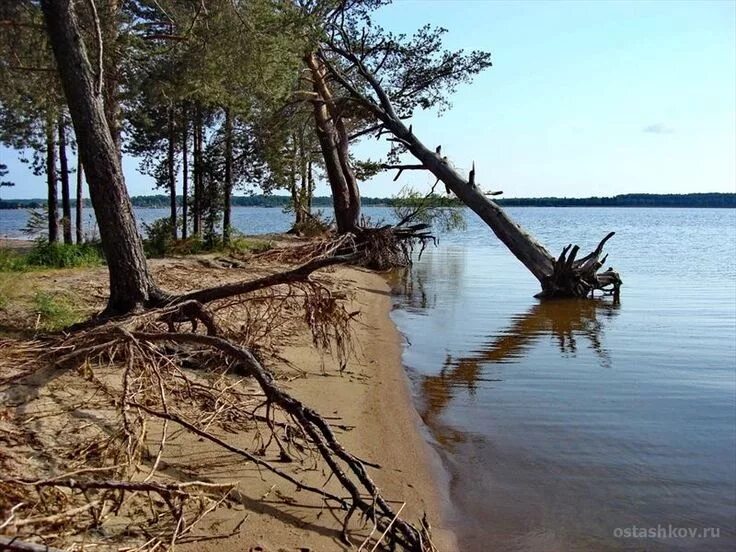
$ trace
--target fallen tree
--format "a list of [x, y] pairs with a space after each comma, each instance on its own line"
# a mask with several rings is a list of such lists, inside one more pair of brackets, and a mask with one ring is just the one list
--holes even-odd
[[[621, 280], [614, 269], [598, 272], [607, 258], [602, 256], [604, 244], [615, 234], [611, 231], [590, 254], [578, 259], [579, 246], [568, 245], [557, 258], [512, 219], [499, 205], [487, 197], [476, 181], [474, 165], [467, 178], [457, 172], [443, 155], [441, 146], [429, 149], [404, 122], [413, 114], [416, 104], [432, 104], [447, 84], [454, 85], [490, 64], [484, 52], [473, 52], [467, 56], [460, 52], [441, 51], [440, 31], [424, 27], [408, 42], [366, 24], [368, 16], [364, 11], [355, 16], [362, 24], [343, 12], [326, 23], [326, 35], [318, 55], [332, 79], [342, 87], [353, 101], [372, 114], [378, 123], [374, 129], [377, 137], [387, 132], [395, 145], [394, 158], [404, 152], [410, 153], [420, 164], [396, 164], [384, 166], [398, 170], [397, 179], [405, 170], [421, 170], [430, 172], [484, 221], [511, 252], [538, 280], [542, 288], [539, 297], [587, 297], [598, 289], [618, 296]], [[390, 77], [384, 82], [381, 77], [385, 67], [391, 67]]]

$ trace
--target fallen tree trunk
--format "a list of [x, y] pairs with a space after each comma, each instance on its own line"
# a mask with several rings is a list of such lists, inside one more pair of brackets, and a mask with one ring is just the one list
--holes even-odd
[[[329, 51], [341, 57], [356, 70], [366, 86], [359, 88], [321, 51], [321, 58], [333, 77], [346, 89], [353, 99], [371, 112], [381, 122], [381, 132], [389, 131], [393, 136], [392, 141], [399, 143], [419, 161], [421, 165], [394, 165], [400, 174], [403, 170], [428, 170], [483, 220], [512, 253], [534, 276], [541, 284], [542, 290], [538, 297], [587, 297], [596, 289], [609, 291], [618, 296], [621, 280], [617, 273], [611, 269], [597, 274], [605, 259], [600, 259], [604, 243], [615, 233], [609, 233], [592, 253], [576, 261], [578, 246], [567, 246], [557, 259], [517, 223], [513, 221], [499, 205], [487, 197], [475, 182], [475, 169], [471, 169], [468, 179], [459, 174], [440, 153], [440, 147], [433, 151], [425, 146], [395, 112], [391, 101], [380, 83], [366, 67], [358, 56], [331, 43]], [[360, 90], [371, 90], [375, 100]]]

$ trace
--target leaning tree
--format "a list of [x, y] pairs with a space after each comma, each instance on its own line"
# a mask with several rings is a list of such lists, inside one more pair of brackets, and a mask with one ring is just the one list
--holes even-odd
[[373, 23], [368, 9], [351, 4], [348, 9], [340, 9], [325, 20], [321, 44], [316, 56], [334, 81], [359, 105], [374, 117], [376, 136], [388, 133], [395, 147], [394, 154], [410, 153], [419, 163], [395, 163], [384, 167], [398, 170], [396, 179], [406, 170], [429, 171], [487, 224], [494, 233], [539, 281], [542, 288], [541, 297], [586, 297], [596, 289], [618, 293], [621, 282], [619, 275], [612, 269], [599, 272], [607, 257], [601, 257], [605, 243], [615, 234], [609, 232], [590, 254], [578, 259], [579, 246], [568, 245], [557, 258], [537, 241], [482, 191], [475, 179], [475, 168], [465, 177], [453, 168], [442, 152], [441, 146], [429, 149], [406, 123], [416, 110], [434, 107], [442, 110], [448, 106], [447, 97], [459, 84], [469, 81], [475, 74], [491, 65], [489, 53], [476, 51], [470, 52], [444, 50], [442, 43], [444, 29], [424, 26], [411, 37], [393, 35]]
[[118, 149], [106, 115], [104, 96], [104, 75], [102, 31], [96, 13], [91, 14], [97, 38], [97, 73], [93, 71], [74, 4], [71, 0], [43, 0], [42, 4], [48, 35], [55, 57], [60, 77], [76, 134], [79, 152], [86, 172], [90, 195], [98, 223], [103, 247], [109, 270], [110, 292], [106, 314], [126, 313], [161, 301], [165, 296], [155, 284], [149, 272], [144, 254], [142, 242], [137, 230], [130, 200], [126, 188]]

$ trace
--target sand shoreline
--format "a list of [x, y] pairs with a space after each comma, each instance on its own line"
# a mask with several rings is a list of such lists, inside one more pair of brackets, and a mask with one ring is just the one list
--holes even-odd
[[[391, 286], [381, 274], [352, 267], [339, 267], [332, 271], [320, 272], [320, 279], [329, 279], [347, 294], [348, 310], [361, 312], [354, 326], [355, 353], [342, 374], [335, 359], [316, 350], [304, 334], [283, 349], [282, 354], [285, 359], [305, 372], [301, 377], [290, 378], [281, 385], [294, 396], [324, 416], [339, 430], [338, 439], [354, 455], [382, 467], [367, 469], [385, 497], [407, 522], [418, 524], [425, 514], [432, 527], [433, 542], [441, 552], [453, 552], [458, 550], [454, 534], [443, 526], [442, 464], [438, 454], [424, 438], [422, 422], [412, 400], [410, 384], [402, 362], [402, 338], [390, 315], [392, 309]], [[259, 481], [234, 469], [224, 479], [240, 478], [240, 488], [265, 506], [248, 509], [248, 519], [237, 535], [211, 544], [204, 541], [192, 546], [177, 546], [177, 550], [209, 552], [262, 551], [266, 552], [317, 551], [344, 551], [358, 548], [371, 531], [371, 523], [351, 522], [352, 547], [340, 542], [341, 513], [332, 512], [327, 516], [319, 503], [277, 481], [266, 478]], [[220, 533], [242, 518], [244, 512], [236, 511], [213, 520], [220, 525]], [[324, 479], [310, 479], [315, 484], [322, 484]], [[316, 474], [304, 475], [307, 481]]]
[[[275, 373], [280, 386], [327, 419], [341, 444], [356, 456], [381, 467], [367, 470], [394, 511], [401, 510], [401, 518], [418, 525], [424, 516], [431, 524], [434, 543], [442, 551], [458, 550], [452, 533], [442, 527], [442, 476], [440, 459], [423, 435], [423, 424], [413, 404], [410, 383], [402, 363], [402, 338], [391, 317], [392, 301], [390, 284], [382, 275], [353, 267], [336, 267], [312, 275], [345, 299], [346, 310], [357, 314], [353, 327], [354, 354], [349, 357], [346, 369], [341, 372], [338, 359], [314, 346], [311, 333], [303, 322], [301, 308], [293, 312], [293, 330], [273, 336], [279, 343], [278, 355], [266, 365]], [[169, 438], [163, 460], [162, 476], [185, 473], [214, 482], [237, 485], [238, 498], [232, 507], [215, 510], [198, 528], [198, 541], [177, 545], [176, 549], [206, 552], [265, 551], [269, 552], [350, 550], [359, 547], [371, 533], [372, 525], [354, 516], [350, 524], [351, 547], [340, 540], [344, 512], [328, 510], [322, 500], [260, 470], [237, 455], [227, 453], [205, 441], [178, 434]], [[12, 323], [23, 323], [25, 315], [19, 311], [37, 291], [72, 294], [69, 298], [94, 311], [103, 306], [107, 287], [107, 270], [103, 267], [26, 272], [22, 282], [11, 281], [13, 307], [3, 315]], [[240, 269], [213, 269], [204, 257], [154, 259], [149, 262], [155, 278], [166, 289], [186, 289], [246, 279], [284, 267], [266, 264]], [[47, 382], [24, 408], [42, 410], [68, 395], [84, 402], [99, 390], [73, 371]], [[306, 483], [343, 494], [324, 469], [307, 456], [304, 462], [280, 464]], [[253, 432], [238, 431], [225, 434], [227, 440], [247, 450], [256, 446]], [[264, 459], [278, 464], [279, 460], [272, 447]], [[73, 428], [80, 420], [61, 418]]]
[[[348, 307], [361, 312], [355, 328], [356, 358], [352, 359], [343, 375], [337, 375], [332, 359], [324, 357], [324, 376], [312, 369], [307, 377], [291, 381], [288, 385], [290, 392], [323, 415], [333, 417], [337, 423], [353, 428], [339, 436], [344, 446], [359, 457], [382, 466], [379, 470], [371, 469], [370, 473], [385, 496], [398, 509], [405, 502], [401, 516], [408, 521], [418, 523], [425, 512], [432, 526], [433, 539], [439, 550], [448, 551], [457, 550], [453, 534], [442, 526], [441, 460], [422, 434], [422, 422], [414, 406], [409, 381], [402, 363], [402, 338], [390, 315], [392, 305], [390, 285], [384, 277], [374, 272], [354, 268], [340, 267], [331, 276], [354, 294]], [[276, 520], [264, 521], [258, 543], [266, 550], [297, 550], [302, 547], [312, 550], [348, 550], [334, 535], [313, 530], [303, 531], [275, 526]], [[284, 355], [289, 361], [315, 367], [316, 353], [299, 346], [287, 348]], [[301, 516], [304, 522], [313, 526], [322, 524], [308, 515]], [[220, 552], [231, 549], [221, 543], [216, 548]]]

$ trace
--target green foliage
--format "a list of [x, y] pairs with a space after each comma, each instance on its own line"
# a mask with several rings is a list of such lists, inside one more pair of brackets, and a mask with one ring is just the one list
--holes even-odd
[[62, 295], [39, 291], [34, 296], [32, 301], [34, 310], [39, 318], [39, 327], [47, 331], [56, 331], [67, 327], [83, 319], [83, 313], [76, 309], [68, 298]]
[[172, 223], [169, 217], [154, 220], [151, 224], [143, 223], [143, 228], [145, 236], [144, 243], [145, 254], [149, 257], [162, 257], [171, 252], [172, 247], [174, 243]]
[[150, 257], [164, 257], [170, 255], [192, 255], [215, 251], [246, 252], [257, 253], [271, 249], [273, 245], [268, 241], [248, 238], [233, 230], [231, 234], [231, 243], [225, 246], [217, 236], [213, 236], [211, 243], [207, 243], [199, 236], [193, 236], [183, 240], [173, 240], [170, 218], [162, 218], [144, 226], [145, 237], [144, 244], [146, 254]]
[[50, 243], [44, 240], [37, 240], [32, 250], [26, 255], [25, 260], [29, 267], [60, 268], [67, 268], [97, 266], [104, 263], [104, 258], [99, 244], [94, 243], [74, 244]]
[[256, 254], [267, 251], [273, 248], [273, 245], [270, 241], [248, 238], [242, 235], [232, 236], [230, 243], [226, 248], [228, 250], [234, 252], [246, 253], [247, 252]]
[[293, 225], [291, 232], [299, 236], [310, 237], [317, 237], [324, 236], [330, 229], [329, 223], [316, 216], [312, 216]]
[[0, 272], [20, 272], [28, 269], [26, 258], [18, 252], [11, 249], [0, 249]]
[[22, 232], [27, 235], [33, 237], [46, 232], [48, 227], [48, 210], [46, 205], [37, 209], [28, 209], [28, 218], [25, 226], [23, 227]]
[[427, 224], [437, 231], [445, 232], [455, 230], [463, 230], [466, 226], [464, 215], [464, 210], [459, 207], [463, 206], [452, 198], [447, 198], [431, 192], [426, 195], [410, 188], [403, 188], [396, 198], [394, 198], [393, 207], [394, 214], [399, 224], [422, 223]]
[[28, 253], [22, 253], [9, 249], [0, 249], [0, 272], [19, 272], [49, 268], [67, 268], [97, 266], [104, 263], [104, 258], [98, 243], [73, 244], [49, 243], [44, 240], [38, 240]]

